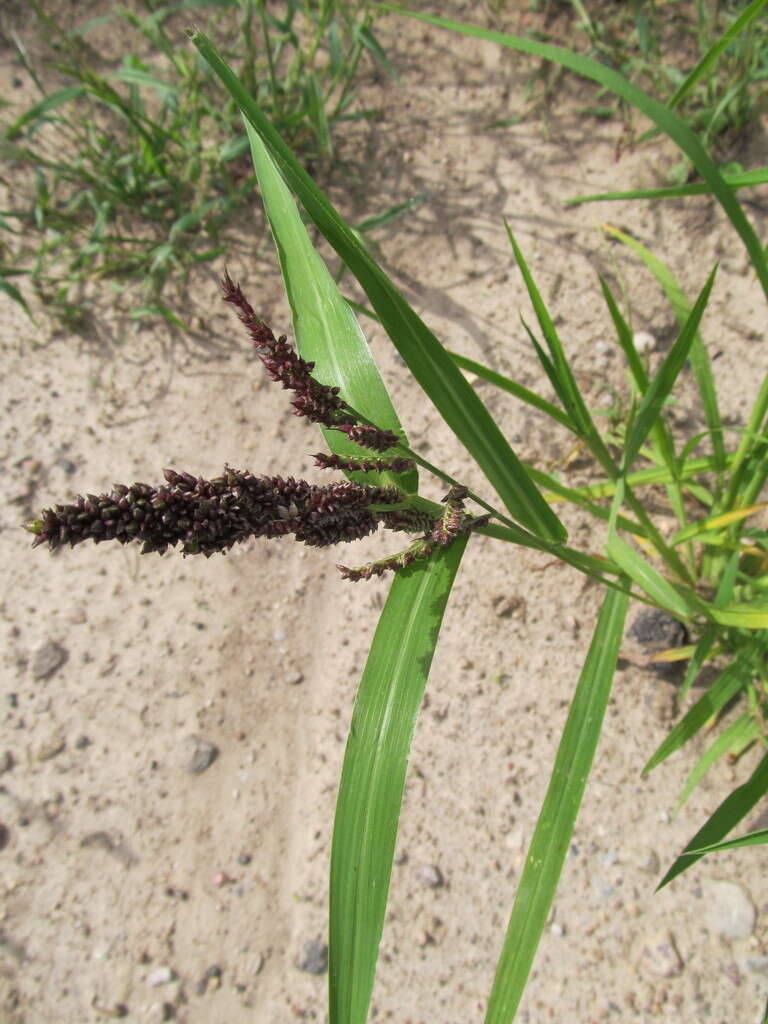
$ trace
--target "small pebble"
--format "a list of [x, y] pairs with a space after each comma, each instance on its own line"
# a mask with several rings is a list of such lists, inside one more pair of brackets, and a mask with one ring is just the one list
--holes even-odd
[[146, 980], [148, 985], [152, 987], [157, 987], [168, 984], [174, 980], [175, 976], [173, 969], [167, 966], [159, 966], [151, 971], [148, 975]]
[[328, 946], [320, 940], [316, 939], [305, 942], [303, 954], [297, 961], [297, 966], [299, 970], [315, 975], [319, 975], [323, 974], [327, 971], [328, 963]]
[[654, 876], [658, 874], [660, 870], [660, 859], [655, 850], [649, 850], [646, 856], [642, 859], [639, 865], [640, 870], [649, 875]]
[[10, 841], [11, 835], [10, 831], [8, 827], [2, 823], [0, 823], [0, 852], [8, 845]]
[[285, 682], [289, 685], [297, 685], [301, 684], [304, 680], [304, 674], [300, 671], [296, 671], [288, 674], [285, 678]]
[[444, 878], [439, 868], [435, 865], [423, 865], [417, 869], [416, 874], [417, 879], [421, 885], [431, 888], [440, 888], [444, 883]]
[[239, 864], [242, 866], [246, 866], [252, 862], [252, 855], [247, 852], [243, 852], [239, 854], [237, 859]]
[[48, 679], [65, 664], [69, 657], [68, 651], [58, 643], [49, 640], [35, 652], [32, 664], [32, 675], [35, 680], [41, 680]]
[[203, 975], [198, 981], [196, 985], [196, 994], [201, 996], [210, 990], [215, 990], [221, 986], [222, 970], [218, 965], [213, 965], [205, 970]]
[[80, 735], [75, 742], [75, 748], [81, 750], [86, 748], [92, 744], [92, 740], [88, 737], [84, 735]]
[[217, 758], [219, 754], [218, 748], [212, 743], [199, 737], [193, 736], [188, 738], [188, 743], [192, 744], [192, 751], [188, 766], [188, 771], [192, 774], [201, 774], [207, 770]]
[[492, 604], [496, 615], [500, 618], [509, 618], [514, 616], [525, 619], [525, 599], [517, 595], [507, 594], [498, 594], [492, 600]]
[[652, 352], [656, 347], [656, 338], [650, 332], [644, 331], [634, 332], [633, 340], [636, 351], [641, 355]]
[[756, 911], [748, 893], [741, 885], [728, 881], [710, 881], [705, 887], [705, 896], [708, 901], [708, 916], [710, 929], [728, 939], [736, 940], [747, 938], [753, 933], [756, 921]]
[[217, 888], [221, 888], [227, 885], [232, 884], [237, 880], [230, 876], [224, 871], [220, 871], [215, 873], [212, 879], [212, 884]]
[[66, 741], [62, 732], [59, 729], [55, 730], [36, 745], [34, 753], [36, 760], [41, 761], [49, 760], [56, 756], [64, 750], [66, 745]]
[[14, 758], [10, 751], [5, 750], [0, 756], [0, 775], [11, 770], [14, 766]]

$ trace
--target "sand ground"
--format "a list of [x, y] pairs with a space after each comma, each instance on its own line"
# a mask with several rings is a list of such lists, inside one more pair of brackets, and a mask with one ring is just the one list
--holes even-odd
[[[10, 1024], [85, 1024], [115, 1017], [217, 1024], [325, 1021], [326, 978], [297, 968], [306, 942], [326, 937], [329, 847], [337, 782], [355, 690], [388, 582], [345, 584], [334, 569], [391, 549], [391, 538], [375, 537], [342, 554], [261, 540], [209, 561], [110, 548], [34, 553], [18, 525], [44, 505], [121, 481], [157, 480], [164, 466], [215, 476], [226, 462], [258, 473], [309, 475], [319, 436], [291, 415], [284, 393], [267, 385], [229, 309], [216, 299], [216, 266], [198, 280], [189, 302], [197, 332], [185, 341], [103, 318], [89, 338], [38, 329], [1, 297], [3, 622], [0, 813], [8, 841], [1, 853], [0, 1018]], [[336, 180], [333, 197], [352, 220], [418, 196], [416, 209], [374, 236], [387, 270], [446, 345], [549, 394], [518, 316], [529, 307], [504, 234], [507, 217], [550, 304], [592, 406], [607, 408], [627, 386], [596, 276], [603, 271], [627, 290], [635, 329], [654, 334], [658, 360], [674, 337], [673, 316], [656, 286], [628, 255], [607, 243], [598, 226], [606, 219], [627, 228], [671, 264], [691, 295], [718, 259], [721, 271], [702, 330], [716, 361], [723, 408], [732, 421], [742, 423], [765, 367], [764, 306], [738, 239], [710, 200], [564, 207], [570, 195], [658, 183], [676, 157], [659, 140], [615, 158], [622, 125], [579, 116], [582, 88], [568, 83], [554, 108], [533, 112], [523, 93], [532, 68], [496, 49], [392, 18], [381, 23], [381, 37], [401, 76], [396, 83], [370, 76], [362, 98], [383, 111], [376, 129], [352, 128], [340, 144], [352, 167], [367, 165], [366, 179]], [[516, 885], [600, 599], [599, 589], [542, 556], [475, 538], [468, 550], [449, 605], [412, 753], [371, 1019], [402, 1024], [468, 1024], [481, 1020]], [[518, 1019], [526, 1021], [758, 1024], [768, 995], [768, 899], [760, 850], [707, 859], [658, 896], [652, 892], [665, 867], [750, 765], [719, 764], [676, 818], [671, 812], [700, 746], [684, 750], [647, 778], [639, 772], [674, 720], [676, 691], [627, 650], [616, 680], [595, 765], [553, 912]], [[365, 323], [368, 336], [413, 447], [481, 491], [488, 489], [406, 372], [380, 329]], [[480, 381], [476, 386], [521, 456], [547, 468], [565, 465], [571, 444], [542, 418]], [[290, 325], [275, 260], [267, 247], [259, 258], [228, 261], [254, 303], [278, 327]], [[717, 919], [724, 881], [738, 883], [757, 912], [748, 936], [729, 940]], [[564, 510], [575, 543], [587, 550], [601, 542], [591, 522]], [[188, 771], [196, 739], [215, 744], [220, 756], [200, 775]], [[701, 422], [686, 383], [678, 413], [681, 422]], [[7, 50], [0, 61], [3, 94], [16, 69]], [[262, 230], [257, 196], [242, 229]], [[750, 144], [757, 164], [766, 136], [758, 127]], [[587, 480], [594, 469], [580, 462], [568, 479]], [[749, 211], [765, 236], [765, 206]], [[517, 123], [489, 131], [490, 122], [518, 115]], [[449, 10], [470, 18], [474, 5], [452, 4]]]

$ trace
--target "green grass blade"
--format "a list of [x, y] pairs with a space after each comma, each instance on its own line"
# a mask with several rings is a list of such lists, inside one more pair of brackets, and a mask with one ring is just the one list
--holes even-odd
[[694, 836], [681, 854], [674, 862], [657, 887], [657, 891], [665, 886], [676, 877], [695, 863], [704, 854], [691, 852], [717, 843], [745, 817], [768, 790], [768, 753], [760, 762], [748, 781], [734, 790], [721, 804], [705, 824]]
[[324, 103], [324, 99], [315, 74], [311, 71], [305, 78], [305, 94], [306, 110], [315, 133], [320, 153], [328, 158], [332, 153], [331, 136]]
[[744, 689], [751, 679], [759, 657], [765, 649], [767, 640], [758, 635], [741, 649], [727, 668], [722, 672], [718, 678], [690, 709], [662, 742], [643, 769], [645, 775], [683, 745], [703, 727], [709, 719], [726, 705], [740, 690]]
[[595, 752], [616, 666], [628, 601], [626, 595], [612, 590], [606, 594], [592, 641], [574, 696], [560, 743], [549, 785], [532, 840], [516, 896], [486, 1015], [486, 1024], [509, 1024], [515, 1016], [552, 903]]
[[617, 303], [605, 279], [601, 275], [599, 279], [604, 298], [608, 307], [616, 332], [618, 344], [624, 353], [631, 374], [638, 392], [644, 394], [648, 386], [648, 379], [646, 370], [635, 346], [631, 329], [621, 313]]
[[87, 91], [82, 85], [66, 87], [48, 94], [40, 101], [23, 113], [5, 132], [3, 137], [10, 141], [17, 137], [27, 125], [46, 120], [49, 114], [57, 108], [82, 96]]
[[714, 606], [710, 608], [710, 617], [720, 625], [742, 629], [761, 630], [768, 630], [768, 606], [762, 605], [740, 604], [735, 604], [721, 607]]
[[739, 203], [694, 131], [668, 107], [637, 88], [618, 72], [596, 61], [556, 46], [442, 18], [407, 10], [388, 4], [380, 4], [384, 9], [462, 34], [490, 41], [555, 63], [596, 82], [638, 109], [660, 127], [690, 160], [722, 206], [748, 251], [753, 267], [768, 298], [768, 262], [759, 240]]
[[[584, 438], [593, 438], [598, 434], [571, 370], [563, 347], [553, 322], [522, 253], [507, 223], [506, 230], [516, 261], [521, 272], [532, 304], [551, 358], [545, 362], [540, 351], [540, 358], [569, 417]], [[530, 335], [539, 352], [539, 347], [529, 329]]]
[[[549, 351], [549, 356], [544, 352], [527, 325], [523, 322], [544, 368], [548, 375], [558, 396], [577, 429], [577, 436], [582, 438], [601, 465], [612, 476], [618, 472], [610, 452], [603, 441], [585, 404], [553, 322], [520, 249], [507, 224], [507, 234], [527, 289]], [[687, 569], [675, 551], [667, 546], [646, 511], [630, 491], [627, 496], [633, 511], [659, 552], [682, 578], [689, 578]], [[651, 402], [652, 396], [650, 390], [643, 402]]]
[[[648, 387], [648, 378], [644, 365], [636, 348], [632, 331], [622, 315], [607, 283], [601, 276], [600, 283], [616, 332], [619, 346], [624, 353], [636, 387], [640, 395], [644, 395]], [[661, 460], [669, 471], [671, 480], [667, 486], [668, 496], [679, 523], [683, 527], [686, 521], [684, 500], [679, 483], [678, 465], [672, 435], [668, 425], [663, 417], [659, 417], [652, 427], [653, 442]]]
[[554, 541], [563, 541], [566, 536], [565, 528], [544, 500], [499, 429], [495, 421], [436, 338], [405, 300], [386, 274], [372, 258], [356, 234], [342, 218], [300, 165], [258, 106], [203, 33], [194, 31], [191, 38], [200, 53], [222, 82], [251, 126], [256, 130], [285, 180], [297, 195], [309, 216], [361, 284], [387, 332], [414, 376], [460, 441], [468, 450], [499, 494], [511, 515], [529, 529]]
[[472, 373], [542, 412], [574, 433], [575, 428], [570, 418], [554, 405], [515, 381], [469, 358], [448, 350], [448, 354], [459, 368]]
[[747, 423], [742, 433], [731, 467], [730, 481], [717, 511], [727, 511], [739, 505], [739, 499], [749, 485], [749, 478], [755, 473], [749, 473], [748, 460], [765, 445], [765, 420], [768, 413], [768, 374], [762, 380], [760, 390], [753, 406]]
[[754, 0], [715, 42], [688, 75], [669, 101], [669, 106], [674, 109], [691, 90], [714, 66], [722, 54], [729, 45], [762, 11], [768, 0]]
[[[639, 189], [596, 194], [572, 198], [565, 201], [565, 205], [569, 206], [599, 201], [681, 198], [695, 195], [712, 194], [712, 187], [703, 181], [686, 184], [650, 189]], [[724, 173], [722, 177], [726, 184], [733, 189], [762, 185], [768, 182], [768, 166], [735, 173]]]
[[35, 321], [29, 306], [23, 295], [17, 287], [8, 281], [4, 275], [0, 272], [0, 292], [4, 293], [21, 307], [32, 322], [36, 325]]
[[[648, 434], [660, 416], [665, 402], [670, 394], [696, 339], [699, 325], [708, 301], [713, 286], [717, 268], [715, 266], [683, 326], [679, 336], [654, 377], [651, 381], [638, 409], [637, 414], [627, 436], [621, 464], [623, 474], [628, 472]], [[712, 438], [719, 437], [722, 445], [722, 430], [718, 416], [718, 430]]]
[[396, 574], [378, 625], [357, 694], [346, 751], [337, 804], [331, 856], [329, 962], [330, 1024], [365, 1024], [382, 930], [410, 743], [449, 593], [466, 543], [462, 539], [434, 554], [428, 562]]
[[[579, 489], [571, 488], [563, 484], [552, 475], [527, 463], [528, 472], [543, 491], [548, 499], [557, 498], [589, 511], [593, 516], [606, 522], [610, 520], [611, 515], [610, 510], [591, 501], [581, 493]], [[645, 532], [639, 524], [620, 515], [616, 519], [618, 527], [631, 533], [645, 537]]]
[[715, 762], [725, 755], [734, 752], [741, 753], [745, 747], [759, 737], [760, 733], [756, 720], [749, 712], [745, 712], [720, 733], [712, 745], [705, 751], [689, 775], [677, 803], [676, 812], [683, 806], [701, 780]]
[[713, 625], [707, 625], [703, 631], [696, 645], [695, 649], [686, 669], [686, 673], [680, 691], [678, 702], [682, 704], [689, 692], [715, 642], [718, 638], [718, 629]]
[[[393, 431], [407, 441], [365, 338], [354, 315], [341, 294], [324, 262], [312, 245], [292, 195], [256, 132], [246, 123], [254, 166], [277, 249], [292, 314], [297, 345], [302, 356], [315, 362], [314, 374], [321, 382], [340, 388], [341, 396], [355, 409], [376, 425]], [[415, 469], [405, 474], [375, 473], [349, 474], [361, 482], [393, 483], [410, 493], [418, 489], [418, 476]], [[335, 453], [347, 457], [371, 454], [349, 441], [342, 432], [323, 429], [324, 439]]]
[[627, 543], [612, 530], [609, 535], [606, 550], [609, 557], [650, 599], [657, 606], [683, 621], [689, 621], [702, 610], [701, 605], [693, 592], [677, 589]]
[[757, 845], [765, 845], [768, 841], [768, 829], [762, 829], [745, 835], [737, 839], [725, 841], [702, 847], [692, 850], [693, 853], [703, 854]]
[[[676, 477], [672, 475], [667, 467], [656, 466], [634, 472], [627, 475], [626, 482], [633, 487], [650, 486], [669, 483], [676, 479], [682, 482], [715, 469], [715, 464], [712, 456], [703, 456], [687, 460], [681, 467]], [[583, 497], [593, 498], [612, 497], [616, 491], [617, 483], [613, 480], [604, 480], [591, 484], [585, 485], [576, 489]]]
[[[705, 418], [710, 432], [713, 450], [720, 469], [724, 465], [725, 453], [722, 422], [719, 411], [715, 384], [709, 357], [700, 333], [696, 331], [690, 351], [690, 360], [696, 378]], [[681, 287], [669, 267], [649, 250], [630, 236], [608, 225], [604, 230], [624, 243], [640, 257], [664, 291], [682, 328], [689, 318], [691, 307]]]

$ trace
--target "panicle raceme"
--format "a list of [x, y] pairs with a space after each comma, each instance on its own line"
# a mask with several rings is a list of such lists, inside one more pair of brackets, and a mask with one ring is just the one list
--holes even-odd
[[[165, 469], [165, 483], [157, 487], [142, 483], [115, 484], [110, 493], [79, 495], [72, 502], [44, 509], [39, 518], [24, 525], [35, 537], [33, 546], [47, 543], [50, 549], [91, 541], [141, 542], [143, 554], [181, 545], [184, 554], [226, 552], [236, 543], [252, 537], [272, 538], [289, 535], [311, 546], [326, 546], [367, 536], [381, 524], [392, 530], [424, 534], [402, 552], [352, 570], [339, 565], [343, 577], [355, 581], [403, 568], [486, 522], [489, 517], [474, 518], [463, 511], [467, 489], [454, 486], [444, 500], [445, 510], [439, 519], [414, 507], [397, 488], [362, 485], [347, 480], [319, 486], [290, 477], [260, 476], [226, 467], [222, 476], [209, 480]], [[236, 307], [271, 378], [294, 392], [293, 413], [342, 432], [359, 445], [381, 454], [399, 442], [397, 434], [360, 421], [354, 411], [339, 398], [339, 388], [326, 386], [312, 377], [313, 363], [302, 359], [283, 336], [276, 338], [272, 330], [255, 312], [238, 285], [226, 274], [222, 284], [224, 299]], [[412, 468], [413, 460], [404, 457], [360, 459], [317, 453], [315, 465], [352, 472], [389, 471], [400, 473]]]
[[339, 395], [339, 388], [322, 384], [311, 376], [315, 364], [300, 357], [289, 343], [285, 335], [276, 338], [273, 331], [257, 314], [244, 295], [240, 286], [226, 273], [221, 283], [224, 300], [237, 308], [239, 318], [249, 331], [256, 351], [271, 378], [296, 393], [292, 403], [294, 413], [326, 427], [341, 430], [360, 446], [382, 452], [392, 447], [399, 439], [393, 432], [360, 423]]
[[317, 453], [314, 456], [316, 466], [327, 469], [338, 469], [353, 472], [389, 471], [396, 473], [401, 473], [405, 472], [413, 467], [413, 460], [402, 457], [397, 457], [390, 459], [367, 459], [363, 460], [343, 457], [335, 454]]
[[[164, 472], [166, 483], [157, 488], [140, 482], [129, 486], [116, 484], [108, 494], [77, 496], [72, 503], [44, 510], [40, 518], [25, 525], [35, 535], [34, 546], [47, 543], [51, 549], [92, 540], [98, 543], [107, 540], [142, 543], [142, 553], [161, 552], [180, 543], [185, 554], [225, 552], [234, 544], [252, 537], [272, 538], [291, 534], [298, 540], [313, 546], [326, 546], [363, 537], [375, 531], [380, 521], [393, 529], [425, 529], [425, 516], [408, 507], [389, 510], [385, 506], [403, 503], [398, 489], [367, 486], [345, 481], [322, 486], [279, 476], [256, 476], [226, 467], [223, 475], [210, 481], [170, 470]], [[384, 508], [372, 512], [370, 505]]]
[[415, 541], [407, 548], [397, 554], [380, 559], [355, 568], [337, 565], [342, 577], [353, 582], [405, 568], [419, 558], [426, 558], [439, 546], [445, 547], [458, 537], [467, 535], [477, 528], [486, 525], [491, 516], [474, 517], [464, 512], [464, 502], [469, 493], [466, 487], [454, 486], [443, 499], [446, 508], [440, 520], [432, 520], [425, 536]]

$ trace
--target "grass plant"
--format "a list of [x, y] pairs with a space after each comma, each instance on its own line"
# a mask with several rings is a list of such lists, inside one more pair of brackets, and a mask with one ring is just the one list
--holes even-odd
[[[208, 65], [178, 44], [191, 7], [202, 15], [215, 9], [228, 58], [285, 138], [316, 168], [334, 158], [333, 130], [340, 120], [369, 116], [372, 112], [351, 109], [361, 60], [372, 57], [386, 66], [386, 57], [373, 32], [373, 6], [366, 0], [289, 0], [277, 5], [261, 0], [194, 0], [160, 6], [147, 0], [138, 8], [121, 7], [71, 28], [62, 26], [38, 0], [33, 0], [38, 36], [47, 42], [48, 56], [33, 59], [19, 35], [14, 38], [17, 58], [41, 97], [5, 127], [0, 152], [13, 177], [3, 176], [9, 206], [0, 212], [3, 248], [0, 258], [0, 288], [19, 302], [24, 298], [15, 279], [26, 276], [47, 305], [75, 327], [82, 316], [85, 283], [106, 280], [120, 293], [125, 289], [132, 318], [162, 318], [180, 328], [186, 326], [183, 293], [190, 270], [223, 254], [226, 229], [253, 191], [247, 140], [235, 104], [213, 88]], [[131, 51], [115, 61], [98, 51], [106, 28], [127, 36]], [[26, 170], [26, 189], [18, 187]]]
[[[557, 13], [571, 14], [584, 41], [582, 53], [616, 70], [679, 113], [684, 120], [717, 155], [727, 160], [731, 145], [768, 107], [768, 23], [753, 12], [751, 5], [733, 0], [709, 0], [615, 3], [596, 0], [548, 0], [538, 5], [549, 24]], [[599, 85], [597, 96], [584, 111], [595, 116], [612, 116], [620, 102], [610, 89]], [[694, 166], [683, 160], [670, 174], [683, 181]], [[557, 39], [557, 33], [546, 28], [536, 36], [541, 40]], [[621, 103], [624, 113], [633, 108]]]
[[[192, 33], [193, 44], [243, 115], [253, 163], [277, 247], [304, 370], [296, 377], [304, 395], [335, 395], [342, 404], [322, 422], [332, 461], [357, 487], [360, 462], [350, 462], [350, 440], [368, 437], [339, 428], [338, 410], [387, 443], [383, 458], [409, 461], [368, 466], [365, 479], [388, 492], [360, 499], [365, 517], [401, 514], [428, 531], [418, 557], [380, 567], [396, 569], [360, 682], [340, 782], [332, 844], [330, 900], [329, 1021], [333, 1024], [362, 1024], [367, 1018], [384, 918], [409, 749], [444, 611], [470, 532], [461, 528], [464, 500], [483, 510], [471, 520], [471, 536], [543, 551], [603, 585], [603, 603], [573, 698], [517, 891], [485, 1016], [486, 1024], [508, 1024], [515, 1018], [551, 906], [600, 735], [631, 597], [660, 609], [686, 625], [694, 642], [668, 656], [687, 661], [685, 692], [699, 679], [699, 693], [644, 768], [652, 771], [740, 697], [742, 714], [700, 759], [686, 788], [690, 790], [718, 757], [756, 745], [761, 756], [751, 775], [724, 799], [665, 873], [661, 886], [721, 845], [751, 845], [768, 841], [765, 830], [736, 840], [725, 839], [768, 790], [768, 753], [765, 749], [765, 705], [768, 680], [768, 533], [755, 519], [768, 473], [768, 375], [760, 382], [748, 420], [739, 430], [725, 424], [720, 413], [715, 376], [700, 327], [718, 270], [702, 271], [699, 295], [686, 297], [669, 268], [618, 230], [613, 237], [632, 248], [665, 290], [679, 323], [679, 335], [653, 374], [638, 350], [625, 315], [606, 280], [598, 283], [631, 382], [624, 423], [607, 438], [588, 408], [564, 344], [518, 243], [509, 231], [510, 253], [523, 277], [535, 318], [525, 329], [556, 397], [553, 402], [443, 347], [293, 154], [249, 89], [201, 31]], [[310, 241], [296, 200], [365, 291], [370, 307], [415, 379], [487, 479], [489, 495], [468, 492], [444, 465], [435, 467], [410, 447], [352, 311]], [[704, 184], [677, 189], [676, 195], [706, 190], [718, 201], [748, 253], [757, 288], [768, 298], [766, 252], [738, 199], [737, 182], [728, 184], [702, 140], [669, 105], [651, 97], [607, 65], [557, 47], [427, 15], [402, 12], [432, 25], [533, 55], [590, 78], [644, 114], [694, 165]], [[519, 459], [462, 371], [477, 373], [569, 431], [592, 459], [597, 481], [575, 487]], [[227, 523], [242, 528], [244, 484], [234, 477], [225, 483], [186, 480], [180, 491], [198, 490], [200, 502], [180, 514], [181, 493], [151, 492], [153, 522], [175, 526], [166, 543], [194, 544], [219, 522], [210, 489], [226, 489]], [[127, 542], [135, 497], [122, 492], [47, 512], [29, 526], [39, 542], [71, 523], [77, 535], [55, 534], [56, 543], [85, 539], [81, 516], [91, 517], [98, 541], [105, 533]], [[686, 362], [692, 367], [705, 427], [691, 439], [679, 439], [666, 413]], [[608, 525], [604, 551], [597, 554], [572, 547], [554, 508], [565, 500]], [[419, 495], [419, 473], [427, 471], [452, 486], [444, 506]], [[263, 528], [293, 530], [305, 509], [289, 507]], [[662, 489], [666, 512], [678, 522], [671, 536], [654, 520]], [[282, 374], [292, 365], [279, 338], [269, 355]], [[755, 19], [768, 0], [753, 0], [744, 13]], [[752, 170], [749, 182], [768, 181], [768, 167]], [[280, 505], [285, 484], [270, 484]], [[706, 681], [699, 677], [708, 665], [717, 668]], [[670, 190], [642, 194], [663, 200]]]

